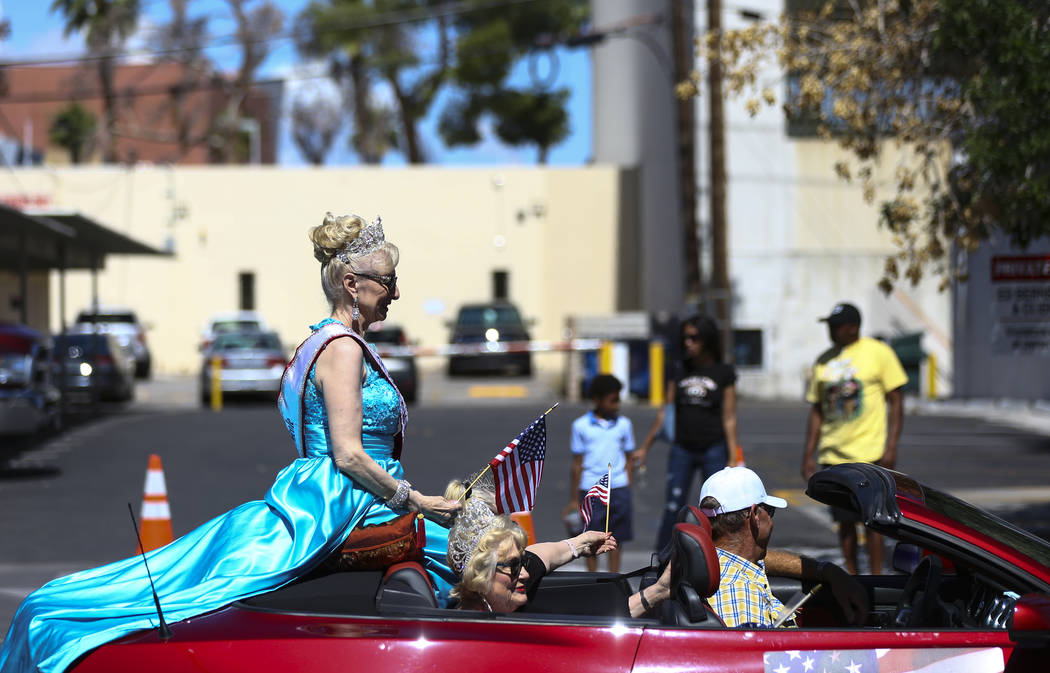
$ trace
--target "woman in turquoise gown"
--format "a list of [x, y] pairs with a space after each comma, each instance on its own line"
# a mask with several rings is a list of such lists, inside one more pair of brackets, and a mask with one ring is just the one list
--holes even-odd
[[[411, 490], [399, 461], [400, 441], [406, 416], [404, 402], [379, 359], [360, 337], [370, 322], [384, 319], [390, 303], [400, 297], [396, 282], [397, 248], [385, 241], [379, 219], [369, 225], [358, 216], [329, 216], [311, 232], [315, 255], [322, 263], [322, 284], [333, 308], [332, 317], [312, 326], [312, 334], [299, 347], [283, 378], [279, 408], [301, 456], [280, 472], [263, 500], [246, 503], [208, 522], [175, 541], [145, 555], [167, 623], [173, 623], [279, 587], [307, 573], [338, 548], [352, 528], [387, 521], [406, 511], [421, 511], [427, 518], [424, 564], [442, 604], [456, 579], [446, 563], [448, 529], [434, 521], [449, 523], [460, 504]], [[144, 563], [138, 556], [57, 579], [29, 595], [19, 608], [0, 650], [0, 673], [31, 671], [62, 671], [93, 648], [138, 630], [158, 627], [158, 619]]]

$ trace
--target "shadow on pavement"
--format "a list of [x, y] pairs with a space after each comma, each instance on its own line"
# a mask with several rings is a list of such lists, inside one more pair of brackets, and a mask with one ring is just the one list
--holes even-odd
[[91, 406], [68, 408], [62, 416], [62, 429], [57, 431], [43, 431], [33, 435], [0, 437], [0, 480], [33, 479], [56, 476], [61, 473], [60, 467], [51, 460], [43, 457], [35, 458], [33, 453], [42, 449], [52, 442], [60, 440], [75, 430], [86, 427], [126, 410], [130, 407], [125, 403], [102, 403]]

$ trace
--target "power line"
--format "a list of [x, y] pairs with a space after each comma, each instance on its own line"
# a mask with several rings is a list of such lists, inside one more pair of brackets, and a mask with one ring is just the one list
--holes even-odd
[[[160, 57], [232, 46], [254, 45], [293, 39], [298, 36], [295, 30], [288, 30], [272, 36], [248, 41], [241, 41], [233, 34], [216, 37], [203, 44], [146, 51], [122, 51], [111, 54], [85, 54], [74, 56], [59, 55], [34, 59], [10, 60], [0, 62], [0, 67], [43, 66], [76, 63], [90, 63], [104, 60], [129, 58]], [[502, 9], [519, 5], [554, 1], [550, 0], [495, 0], [482, 4], [464, 1], [437, 9], [397, 10], [384, 13], [365, 21], [334, 22], [315, 27], [321, 32], [367, 30], [428, 21], [437, 18], [455, 16], [491, 9]]]

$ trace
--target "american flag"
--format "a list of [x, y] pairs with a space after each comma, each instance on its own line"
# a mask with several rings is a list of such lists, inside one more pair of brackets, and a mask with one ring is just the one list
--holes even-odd
[[542, 415], [513, 440], [496, 456], [489, 462], [494, 477], [497, 512], [501, 514], [532, 511], [534, 504], [536, 491], [542, 476], [546, 445], [546, 430], [545, 415]]
[[592, 515], [592, 497], [597, 497], [602, 504], [608, 505], [610, 492], [609, 487], [610, 482], [608, 472], [601, 477], [598, 482], [589, 489], [583, 499], [580, 510], [584, 520], [584, 529], [588, 528]]
[[765, 673], [873, 673], [953, 673], [960, 671], [979, 673], [1001, 673], [1004, 669], [1003, 651], [998, 648], [959, 648], [945, 647], [924, 649], [906, 648], [859, 650], [767, 651], [763, 657]]

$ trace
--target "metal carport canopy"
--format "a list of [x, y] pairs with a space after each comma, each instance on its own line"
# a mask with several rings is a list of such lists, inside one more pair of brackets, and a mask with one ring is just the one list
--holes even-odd
[[70, 269], [92, 269], [93, 302], [97, 304], [97, 270], [103, 268], [106, 254], [130, 254], [171, 255], [106, 227], [87, 216], [72, 211], [22, 211], [0, 203], [0, 270], [14, 271], [20, 276], [21, 322], [26, 322], [28, 294], [28, 271], [57, 269], [61, 274], [60, 297], [63, 324], [65, 301], [64, 271]]

